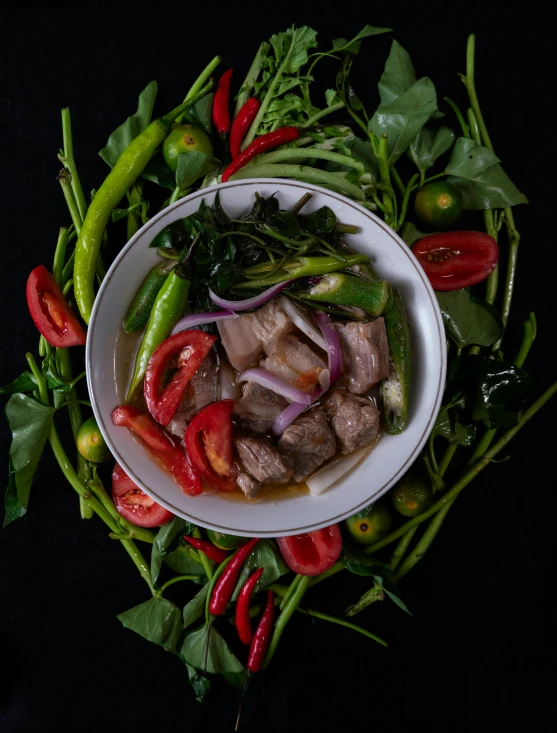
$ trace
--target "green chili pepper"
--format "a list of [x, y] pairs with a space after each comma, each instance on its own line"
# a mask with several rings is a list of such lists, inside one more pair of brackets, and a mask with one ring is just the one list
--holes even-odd
[[146, 326], [155, 300], [159, 292], [167, 278], [171, 264], [167, 261], [158, 264], [150, 271], [140, 286], [125, 316], [123, 328], [125, 333], [133, 333], [142, 329]]
[[261, 274], [261, 279], [248, 280], [233, 286], [232, 290], [237, 290], [268, 287], [287, 280], [318, 276], [348, 268], [354, 265], [369, 262], [369, 257], [361, 254], [346, 254], [342, 260], [335, 257], [324, 256], [320, 257], [298, 257], [284, 262], [278, 270], [272, 276], [265, 278], [265, 273], [272, 269], [275, 265], [268, 263], [252, 266], [244, 270], [245, 275], [250, 276]]
[[94, 293], [95, 267], [104, 231], [108, 223], [112, 212], [127, 191], [136, 181], [157, 149], [163, 142], [171, 127], [173, 120], [192, 106], [210, 90], [210, 83], [196, 96], [178, 106], [167, 115], [153, 122], [129, 144], [121, 154], [111, 171], [97, 191], [89, 207], [76, 244], [74, 271], [74, 291], [79, 310], [85, 322], [89, 323], [94, 301]]
[[127, 398], [129, 402], [143, 378], [149, 361], [156, 348], [167, 338], [186, 308], [191, 281], [186, 274], [183, 264], [178, 264], [170, 272], [156, 297], [149, 319], [137, 356]]
[[382, 399], [384, 411], [385, 431], [390, 434], [400, 434], [406, 426], [408, 408], [410, 397], [411, 367], [412, 362], [410, 333], [402, 298], [396, 289], [393, 293], [392, 305], [385, 315], [385, 322], [390, 352], [391, 366], [389, 375], [382, 383]]
[[309, 294], [300, 295], [304, 300], [328, 303], [351, 308], [359, 308], [369, 315], [375, 317], [384, 313], [390, 306], [392, 299], [392, 288], [388, 282], [381, 280], [373, 281], [339, 272], [337, 273], [324, 275], [317, 284], [311, 287]]

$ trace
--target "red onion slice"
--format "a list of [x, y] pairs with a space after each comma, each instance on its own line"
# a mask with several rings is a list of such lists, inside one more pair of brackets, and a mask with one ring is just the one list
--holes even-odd
[[289, 298], [285, 296], [280, 296], [279, 302], [283, 309], [290, 318], [296, 327], [322, 349], [327, 352], [327, 343], [319, 329], [314, 324], [310, 319], [309, 315]]
[[222, 320], [237, 318], [237, 314], [225, 309], [224, 311], [220, 311], [203, 313], [192, 313], [180, 319], [170, 334], [172, 335], [196, 326]]
[[340, 376], [342, 369], [342, 353], [339, 338], [337, 332], [333, 327], [329, 315], [320, 311], [315, 313], [315, 318], [327, 343], [328, 362], [330, 375], [330, 384], [334, 385]]
[[252, 381], [281, 395], [292, 402], [301, 405], [302, 410], [308, 408], [312, 400], [312, 395], [305, 393], [281, 379], [267, 370], [259, 368], [250, 368], [237, 377], [237, 382]]
[[[280, 436], [289, 425], [303, 412], [307, 409], [308, 405], [293, 403], [283, 410], [276, 419], [272, 426], [272, 430], [275, 435]], [[320, 386], [315, 388], [309, 396], [311, 401], [310, 406], [316, 402], [322, 396], [327, 392], [330, 387], [330, 374], [328, 370], [323, 370], [319, 376]]]
[[239, 311], [243, 311], [260, 307], [289, 285], [293, 281], [289, 280], [274, 285], [261, 293], [248, 299], [237, 301], [223, 299], [209, 288], [209, 294], [212, 301], [218, 306], [235, 312]]

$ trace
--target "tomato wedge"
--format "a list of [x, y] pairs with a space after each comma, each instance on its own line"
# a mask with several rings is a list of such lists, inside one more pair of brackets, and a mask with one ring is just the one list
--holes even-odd
[[178, 485], [186, 494], [193, 496], [202, 493], [202, 485], [198, 474], [191, 466], [185, 453], [150, 415], [137, 408], [127, 405], [123, 405], [113, 410], [112, 419], [115, 425], [128, 428], [139, 437], [149, 450], [150, 453], [161, 466], [171, 474]]
[[440, 291], [456, 290], [477, 284], [488, 278], [498, 264], [498, 246], [496, 241], [486, 233], [470, 231], [454, 231], [429, 235], [419, 240], [412, 249], [428, 277], [433, 288]]
[[[152, 416], [161, 424], [168, 425], [177, 410], [188, 383], [204, 360], [217, 338], [199, 330], [186, 330], [169, 337], [155, 349], [149, 361], [146, 371], [144, 383], [144, 394], [147, 407]], [[162, 388], [163, 380], [167, 369], [177, 363], [178, 369], [167, 386]]]
[[112, 475], [112, 496], [118, 512], [127, 520], [140, 527], [153, 527], [162, 525], [173, 519], [174, 515], [156, 502], [138, 487], [116, 462]]
[[280, 538], [276, 540], [282, 555], [288, 567], [299, 575], [314, 576], [321, 574], [331, 567], [339, 559], [342, 549], [342, 538], [338, 525], [336, 524], [308, 533]]
[[235, 489], [236, 485], [234, 478], [230, 476], [232, 461], [232, 428], [231, 415], [234, 405], [234, 400], [226, 399], [211, 404], [199, 412], [192, 420], [185, 433], [185, 444], [188, 455], [193, 466], [206, 482], [224, 491], [231, 491]]
[[59, 348], [64, 348], [77, 345], [86, 345], [86, 333], [79, 321], [64, 297], [62, 292], [52, 276], [41, 264], [31, 272], [27, 280], [26, 295], [28, 308], [35, 325], [43, 337], [53, 346]]

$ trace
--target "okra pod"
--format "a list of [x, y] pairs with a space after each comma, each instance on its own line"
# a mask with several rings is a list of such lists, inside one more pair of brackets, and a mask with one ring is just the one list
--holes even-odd
[[304, 300], [339, 305], [350, 308], [359, 308], [372, 317], [380, 316], [390, 307], [392, 299], [392, 286], [386, 281], [381, 280], [373, 281], [339, 272], [331, 274], [326, 274], [310, 290], [308, 294], [300, 295]]
[[401, 433], [406, 425], [410, 398], [411, 380], [411, 365], [412, 361], [410, 333], [403, 302], [399, 292], [394, 290], [390, 309], [385, 314], [385, 321], [390, 353], [390, 371], [388, 377], [383, 380], [381, 390], [384, 416], [385, 430], [388, 434], [395, 435]]

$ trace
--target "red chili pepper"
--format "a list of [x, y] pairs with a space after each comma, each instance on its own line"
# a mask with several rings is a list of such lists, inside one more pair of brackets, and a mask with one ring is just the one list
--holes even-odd
[[210, 613], [214, 616], [219, 616], [224, 612], [233, 592], [241, 569], [248, 555], [259, 540], [259, 538], [252, 538], [247, 543], [237, 550], [217, 581], [213, 591], [209, 607]]
[[[216, 340], [216, 336], [211, 336], [200, 330], [186, 330], [169, 337], [156, 348], [150, 359], [145, 373], [144, 390], [145, 401], [150, 414], [161, 424], [168, 425], [177, 410], [187, 385], [204, 360]], [[166, 387], [162, 389], [163, 379], [168, 368], [176, 359], [178, 363], [178, 370]]]
[[243, 167], [251, 160], [258, 155], [286, 143], [291, 142], [299, 138], [299, 132], [298, 128], [292, 127], [283, 127], [271, 132], [267, 133], [255, 139], [239, 156], [234, 159], [224, 171], [222, 175], [222, 183], [226, 182], [234, 174]]
[[228, 133], [230, 129], [229, 98], [230, 86], [233, 69], [228, 69], [221, 77], [214, 95], [212, 111], [212, 116], [213, 122], [219, 135], [224, 136]]
[[187, 536], [184, 536], [184, 539], [195, 548], [202, 552], [210, 559], [219, 564], [223, 562], [228, 556], [229, 552], [221, 549], [212, 544], [211, 542]]
[[264, 571], [264, 568], [259, 568], [245, 582], [239, 594], [236, 607], [235, 620], [238, 635], [242, 643], [249, 644], [253, 635], [249, 613], [249, 606], [252, 593], [257, 583]]
[[233, 160], [241, 154], [241, 145], [246, 134], [251, 124], [255, 118], [260, 107], [260, 102], [254, 97], [248, 99], [242, 107], [233, 121], [230, 133], [230, 152]]
[[272, 591], [268, 591], [267, 598], [267, 602], [258, 626], [253, 637], [250, 648], [247, 668], [250, 672], [255, 673], [259, 672], [262, 668], [270, 641], [274, 617], [274, 600]]

